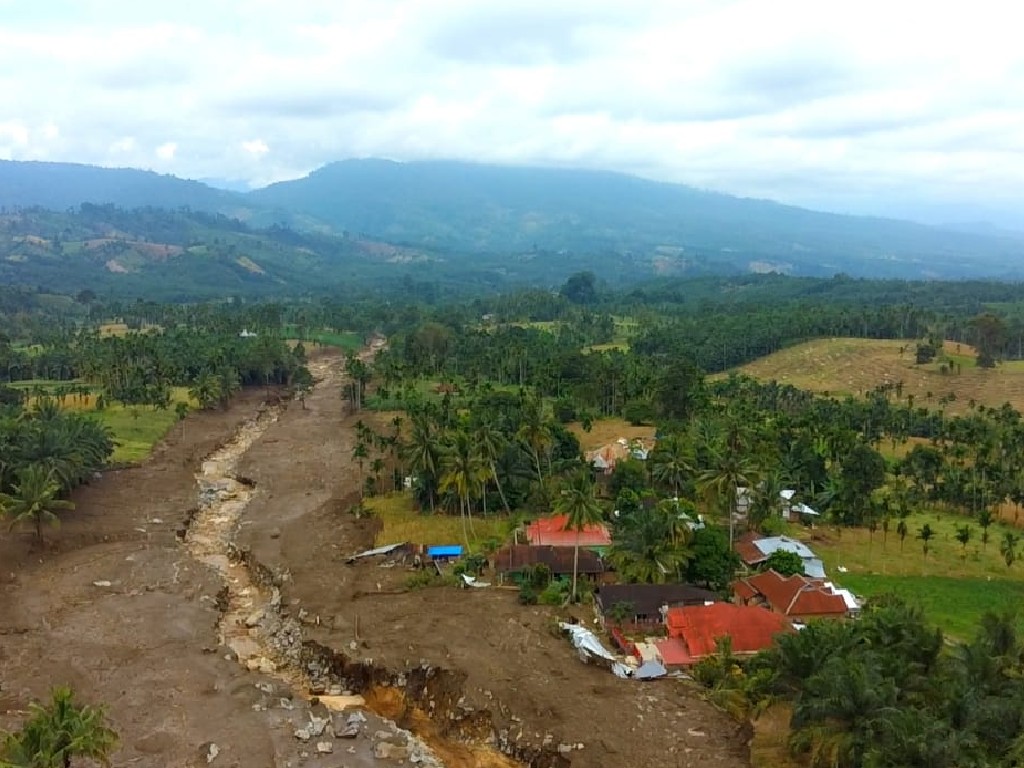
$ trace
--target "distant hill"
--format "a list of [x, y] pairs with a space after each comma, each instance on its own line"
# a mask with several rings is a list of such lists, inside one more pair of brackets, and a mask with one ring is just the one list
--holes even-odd
[[124, 210], [111, 205], [85, 204], [75, 211], [20, 210], [0, 213], [0, 284], [45, 289], [72, 295], [85, 288], [103, 295], [136, 296], [166, 300], [185, 300], [231, 296], [259, 296], [320, 294], [345, 288], [366, 287], [414, 274], [435, 258], [427, 253], [356, 237], [346, 238], [300, 233], [284, 228], [257, 230], [223, 215], [192, 211], [151, 208]]
[[[820, 213], [763, 200], [745, 199], [608, 172], [497, 166], [455, 162], [399, 163], [381, 160], [351, 160], [327, 165], [307, 177], [244, 193], [144, 171], [65, 164], [0, 161], [0, 207], [9, 211], [33, 205], [63, 212], [84, 202], [133, 208], [147, 206], [219, 213], [258, 228], [276, 225], [322, 237], [347, 235], [434, 255], [433, 267], [418, 276], [429, 280], [440, 270], [456, 281], [463, 275], [493, 283], [554, 285], [578, 269], [591, 269], [613, 284], [665, 275], [741, 274], [771, 272], [798, 275], [950, 279], [967, 277], [1024, 278], [1024, 237], [979, 227], [944, 229], [888, 219]], [[301, 278], [279, 275], [290, 284]]]
[[302, 179], [275, 184], [247, 196], [266, 206], [306, 213], [339, 229], [360, 232], [393, 241], [473, 252], [526, 252], [534, 250], [624, 254], [649, 274], [686, 274], [703, 271], [778, 272], [809, 275], [830, 275], [839, 272], [872, 277], [931, 277], [996, 276], [1016, 278], [1024, 275], [1024, 241], [999, 235], [951, 231], [902, 221], [821, 213], [761, 200], [745, 199], [608, 172], [492, 166], [453, 162], [398, 163], [380, 160], [353, 160], [330, 164]]

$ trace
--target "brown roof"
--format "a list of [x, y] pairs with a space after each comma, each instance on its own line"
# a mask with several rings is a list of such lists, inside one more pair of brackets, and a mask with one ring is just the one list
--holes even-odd
[[[574, 547], [567, 547], [524, 545], [508, 545], [494, 554], [491, 560], [497, 573], [505, 573], [517, 571], [540, 564], [547, 565], [553, 574], [571, 574], [573, 570]], [[578, 574], [602, 574], [605, 569], [602, 561], [596, 554], [589, 550], [581, 548], [579, 551]]]
[[759, 548], [755, 546], [754, 542], [760, 538], [756, 533], [748, 533], [734, 542], [734, 549], [740, 557], [743, 562], [749, 566], [756, 565], [765, 562], [768, 558]]
[[603, 611], [621, 602], [632, 606], [632, 612], [637, 615], [656, 615], [663, 605], [673, 606], [680, 605], [701, 605], [707, 602], [717, 601], [718, 597], [712, 592], [690, 584], [672, 583], [668, 584], [629, 584], [603, 585], [596, 590], [595, 595]]
[[738, 581], [734, 586], [734, 593], [743, 600], [760, 594], [773, 609], [786, 615], [802, 616], [844, 615], [849, 611], [844, 598], [836, 594], [820, 580], [798, 575], [783, 577], [772, 569]]

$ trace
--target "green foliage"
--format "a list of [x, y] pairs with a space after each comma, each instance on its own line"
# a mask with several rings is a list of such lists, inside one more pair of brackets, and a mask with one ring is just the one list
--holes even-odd
[[46, 706], [36, 703], [32, 704], [30, 716], [18, 732], [0, 733], [0, 766], [15, 768], [54, 768], [71, 766], [75, 758], [87, 758], [110, 766], [110, 755], [119, 743], [116, 732], [107, 725], [105, 708], [77, 704], [70, 688], [58, 687], [53, 690], [50, 702]]
[[741, 563], [739, 556], [729, 546], [727, 533], [719, 528], [705, 527], [694, 532], [690, 547], [692, 555], [686, 567], [686, 581], [707, 586], [710, 589], [723, 593], [727, 592]]
[[616, 520], [612, 533], [612, 544], [607, 553], [607, 559], [613, 564], [621, 579], [627, 583], [663, 583], [675, 580], [682, 574], [691, 557], [690, 545], [693, 534], [680, 516], [672, 502], [665, 502], [652, 507], [643, 506], [632, 514], [622, 515]]
[[805, 575], [803, 560], [797, 553], [783, 550], [777, 550], [770, 555], [763, 566], [764, 570], [773, 570], [783, 576], [800, 575]]

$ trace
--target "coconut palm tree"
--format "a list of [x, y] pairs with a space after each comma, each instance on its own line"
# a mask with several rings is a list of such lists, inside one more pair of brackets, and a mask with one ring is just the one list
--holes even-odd
[[732, 549], [734, 537], [734, 513], [738, 487], [752, 488], [756, 484], [758, 469], [750, 458], [739, 451], [728, 449], [715, 451], [712, 457], [713, 463], [711, 468], [701, 473], [698, 480], [698, 485], [711, 506], [716, 507], [728, 515], [729, 527], [729, 544]]
[[608, 558], [624, 581], [635, 583], [665, 583], [670, 576], [677, 576], [683, 569], [691, 557], [690, 546], [692, 532], [675, 510], [673, 503], [661, 503], [652, 508], [642, 507], [631, 515], [623, 517], [613, 532], [612, 545], [608, 553]]
[[426, 414], [417, 414], [413, 419], [409, 442], [404, 444], [400, 452], [409, 469], [419, 477], [422, 487], [426, 490], [431, 514], [435, 509], [435, 500], [441, 464], [441, 453], [437, 430]]
[[596, 498], [593, 479], [588, 469], [581, 469], [572, 475], [555, 500], [554, 506], [555, 512], [566, 516], [565, 529], [575, 531], [573, 574], [571, 595], [574, 603], [579, 595], [577, 589], [578, 577], [579, 542], [581, 532], [587, 527], [602, 521], [602, 510]]
[[496, 461], [502, 449], [503, 437], [488, 419], [483, 419], [474, 429], [472, 435], [481, 462], [488, 468], [490, 476], [494, 481], [506, 513], [510, 515], [511, 511], [498, 475]]
[[649, 457], [649, 464], [652, 478], [658, 482], [671, 487], [674, 496], [678, 497], [682, 487], [694, 474], [694, 461], [690, 447], [681, 436], [673, 435], [659, 442]]
[[42, 527], [45, 521], [56, 525], [60, 524], [57, 512], [74, 509], [74, 504], [69, 501], [56, 498], [61, 490], [59, 482], [55, 478], [53, 470], [34, 463], [19, 470], [11, 493], [0, 494], [0, 507], [5, 515], [11, 519], [11, 528], [26, 522], [34, 524], [38, 542], [43, 543]]
[[442, 493], [452, 492], [457, 496], [467, 549], [469, 545], [469, 534], [467, 530], [467, 521], [472, 529], [471, 512], [471, 499], [479, 493], [481, 486], [481, 473], [482, 465], [474, 444], [469, 434], [463, 431], [457, 431], [452, 437], [442, 457], [443, 472], [441, 476], [439, 488]]

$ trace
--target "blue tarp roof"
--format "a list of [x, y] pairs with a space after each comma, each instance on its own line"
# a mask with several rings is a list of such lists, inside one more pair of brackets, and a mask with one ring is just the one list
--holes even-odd
[[434, 557], [441, 556], [453, 556], [457, 557], [462, 555], [463, 551], [463, 547], [460, 545], [439, 545], [435, 546], [428, 546], [427, 551], [428, 556]]

